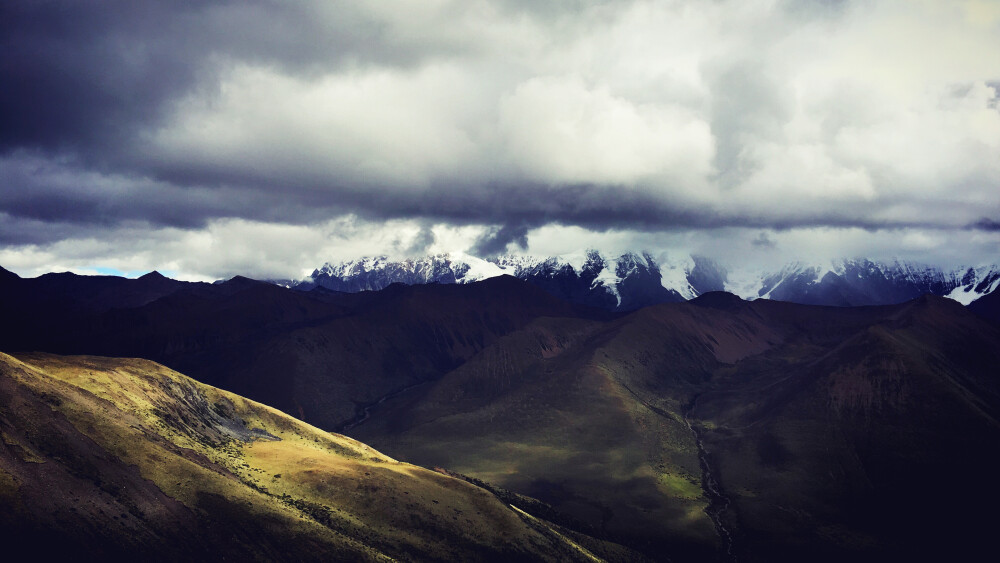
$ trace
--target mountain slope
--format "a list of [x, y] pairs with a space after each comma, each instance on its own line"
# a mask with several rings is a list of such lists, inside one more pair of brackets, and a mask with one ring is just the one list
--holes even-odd
[[3, 269], [0, 279], [0, 317], [17, 320], [17, 324], [0, 327], [0, 341], [6, 350], [14, 349], [39, 339], [50, 339], [54, 331], [65, 330], [69, 327], [77, 327], [81, 320], [119, 308], [139, 307], [176, 292], [206, 288], [209, 284], [175, 281], [154, 271], [134, 280], [115, 276], [83, 276], [70, 273], [52, 273], [33, 278], [22, 278]]
[[[10, 315], [0, 337], [0, 345], [11, 350], [151, 358], [198, 379], [263, 402], [325, 428], [336, 429], [360, 415], [366, 406], [393, 392], [440, 377], [503, 335], [542, 316], [607, 317], [607, 313], [568, 304], [531, 285], [510, 277], [499, 277], [468, 285], [394, 285], [382, 291], [351, 294], [315, 291], [299, 292], [239, 277], [225, 283], [176, 292], [140, 307], [117, 309], [52, 324], [57, 312]], [[38, 331], [21, 332], [21, 325], [37, 325]]]
[[0, 528], [6, 549], [46, 557], [73, 555], [75, 559], [104, 560], [138, 556], [155, 560], [226, 558], [241, 560], [388, 560], [392, 559], [435, 560], [593, 560], [593, 554], [569, 538], [575, 537], [612, 556], [630, 557], [627, 551], [562, 530], [506, 506], [491, 494], [463, 481], [393, 460], [352, 439], [320, 431], [275, 410], [194, 381], [151, 362], [91, 357], [23, 356], [21, 360], [0, 353]]
[[[539, 498], [650, 554], [674, 553], [681, 560], [711, 560], [720, 543], [705, 509], [709, 503], [702, 491], [697, 445], [683, 418], [684, 398], [663, 397], [667, 390], [678, 393], [699, 383], [706, 367], [718, 362], [712, 340], [732, 346], [717, 353], [727, 360], [761, 350], [780, 338], [758, 323], [745, 323], [722, 312], [691, 307], [661, 306], [641, 311], [610, 324], [548, 318], [507, 336], [454, 371], [417, 392], [388, 401], [364, 424], [350, 431], [419, 464], [441, 464]], [[656, 382], [660, 397], [641, 395], [642, 386]], [[657, 366], [672, 365], [674, 373], [660, 373]]]
[[968, 309], [979, 316], [992, 322], [1000, 326], [1000, 292], [994, 292], [974, 301], [968, 305]]
[[[883, 560], [891, 554], [969, 555], [989, 542], [977, 506], [1000, 501], [1000, 484], [991, 474], [990, 461], [1000, 440], [1000, 333], [948, 299], [928, 297], [897, 306], [853, 308], [803, 306], [766, 300], [746, 302], [730, 294], [709, 293], [689, 303], [650, 307], [614, 321], [596, 324], [542, 322], [510, 335], [427, 387], [388, 400], [351, 434], [401, 458], [420, 463], [438, 463], [537, 497], [653, 554], [662, 548], [694, 561], [711, 557], [713, 548], [752, 561], [817, 560]], [[936, 483], [965, 476], [977, 485], [972, 497]]]
[[[802, 318], [807, 315], [824, 318], [811, 308], [778, 310], [779, 303], [755, 302], [753, 306], [761, 316], [790, 321], [802, 331], [786, 345], [716, 373], [711, 384], [698, 396], [689, 416], [696, 422], [731, 506], [729, 516], [742, 532], [742, 552], [748, 559], [883, 560], [888, 557], [929, 558], [964, 558], [983, 548], [986, 536], [976, 505], [1000, 501], [1000, 487], [988, 468], [993, 445], [1000, 440], [1000, 387], [995, 366], [1000, 362], [1000, 336], [949, 299], [925, 298], [898, 307], [874, 309], [877, 315], [849, 330], [810, 328]], [[940, 484], [956, 477], [976, 485], [975, 499]], [[852, 323], [852, 318], [827, 319], [828, 323]]]

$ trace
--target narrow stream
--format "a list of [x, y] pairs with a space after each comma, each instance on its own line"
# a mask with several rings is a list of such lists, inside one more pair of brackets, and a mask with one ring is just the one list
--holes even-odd
[[366, 422], [371, 416], [373, 411], [380, 405], [388, 400], [396, 397], [408, 391], [425, 384], [426, 382], [420, 382], [397, 390], [381, 397], [375, 401], [363, 407], [362, 412], [353, 419], [342, 425], [334, 431], [340, 433], [344, 433]]
[[705, 450], [700, 432], [692, 423], [686, 414], [683, 419], [694, 436], [698, 452], [699, 463], [702, 473], [702, 488], [709, 500], [709, 504], [705, 511], [712, 521], [723, 543], [727, 560], [735, 563], [737, 559], [736, 552], [734, 548], [734, 538], [733, 531], [724, 523], [723, 514], [730, 508], [731, 501], [724, 493], [717, 479], [713, 473], [708, 457], [708, 452]]

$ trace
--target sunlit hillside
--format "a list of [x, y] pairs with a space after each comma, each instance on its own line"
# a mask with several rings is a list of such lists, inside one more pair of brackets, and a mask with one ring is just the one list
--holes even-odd
[[147, 360], [0, 354], [0, 525], [7, 549], [24, 548], [43, 556], [66, 555], [98, 559], [138, 555], [153, 559], [218, 558], [241, 560], [587, 560], [630, 557], [622, 548], [557, 528], [509, 506], [485, 490], [461, 480], [392, 459], [353, 439], [319, 430], [271, 408], [190, 379]]

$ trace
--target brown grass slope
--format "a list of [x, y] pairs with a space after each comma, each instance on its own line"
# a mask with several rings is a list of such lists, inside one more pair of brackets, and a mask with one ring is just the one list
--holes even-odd
[[6, 552], [30, 553], [44, 560], [63, 555], [85, 560], [110, 560], [138, 556], [154, 560], [392, 560], [595, 560], [594, 555], [571, 537], [604, 553], [628, 559], [629, 552], [606, 543], [583, 538], [512, 509], [487, 491], [460, 480], [394, 460], [353, 439], [322, 431], [253, 401], [197, 382], [147, 360], [29, 354], [16, 358], [0, 353], [0, 530]]
[[720, 546], [712, 523], [704, 511], [708, 501], [700, 489], [701, 475], [694, 437], [684, 420], [685, 406], [718, 364], [759, 353], [782, 339], [757, 319], [736, 317], [724, 311], [680, 305], [663, 305], [647, 308], [610, 324], [570, 319], [541, 319], [523, 330], [507, 335], [454, 371], [420, 391], [385, 403], [377, 415], [351, 433], [418, 464], [440, 464], [546, 501], [558, 509], [655, 557], [670, 556], [693, 560], [713, 557]]
[[[722, 543], [706, 513], [696, 441], [685, 419], [701, 434], [714, 473], [731, 502], [722, 519], [736, 534], [735, 550], [742, 561], [880, 559], [902, 553], [970, 553], [984, 542], [976, 498], [1000, 502], [1000, 488], [992, 472], [999, 454], [1000, 333], [949, 300], [929, 297], [899, 306], [852, 308], [803, 306], [777, 302], [747, 302], [719, 293], [689, 303], [654, 306], [606, 323], [545, 318], [502, 338], [438, 381], [386, 402], [352, 434], [398, 457], [421, 464], [437, 464], [534, 496], [655, 557], [668, 554], [678, 561], [718, 558]], [[971, 491], [954, 485], [971, 478]]]

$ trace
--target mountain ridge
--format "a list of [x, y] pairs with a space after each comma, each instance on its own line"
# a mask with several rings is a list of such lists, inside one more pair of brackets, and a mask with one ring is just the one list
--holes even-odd
[[900, 303], [926, 293], [947, 296], [966, 305], [1000, 287], [1000, 266], [988, 265], [973, 267], [943, 268], [899, 260], [877, 261], [864, 258], [836, 260], [821, 264], [794, 262], [774, 271], [731, 270], [711, 259], [701, 256], [691, 256], [679, 261], [658, 261], [648, 252], [628, 252], [614, 256], [590, 250], [581, 254], [552, 257], [504, 255], [482, 259], [462, 253], [443, 254], [414, 259], [392, 260], [385, 256], [325, 264], [303, 280], [280, 282], [284, 286], [305, 291], [318, 287], [349, 292], [377, 290], [398, 282], [409, 284], [440, 283], [468, 283], [506, 274], [529, 282], [567, 300], [616, 311], [631, 311], [651, 304], [689, 300], [705, 292], [724, 290], [746, 299], [770, 299], [820, 305], [852, 306]]

